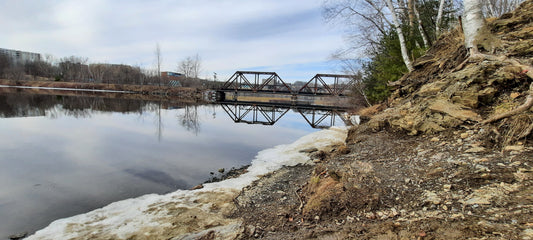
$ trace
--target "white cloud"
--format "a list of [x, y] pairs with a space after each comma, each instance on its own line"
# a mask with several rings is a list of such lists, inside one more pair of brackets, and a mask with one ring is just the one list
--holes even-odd
[[[176, 70], [177, 63], [185, 57], [199, 53], [203, 60], [204, 75], [211, 76], [213, 72], [219, 73], [219, 78], [224, 79], [237, 70], [269, 66], [273, 68], [326, 61], [329, 55], [342, 44], [342, 33], [323, 23], [321, 15], [321, 0], [308, 1], [294, 0], [275, 1], [269, 0], [250, 0], [210, 1], [206, 0], [156, 1], [118, 1], [94, 0], [88, 1], [66, 0], [45, 1], [31, 0], [7, 0], [0, 4], [0, 21], [6, 37], [0, 38], [0, 47], [53, 54], [57, 57], [74, 55], [86, 57], [92, 62], [122, 63], [149, 67], [154, 65], [154, 50], [157, 42], [161, 45], [164, 70]], [[312, 76], [316, 72], [311, 72], [306, 75]]]

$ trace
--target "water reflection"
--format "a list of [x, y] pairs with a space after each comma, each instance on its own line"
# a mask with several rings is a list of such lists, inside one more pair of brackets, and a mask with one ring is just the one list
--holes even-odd
[[200, 122], [198, 112], [198, 106], [185, 106], [184, 111], [180, 114], [178, 116], [179, 121], [182, 126], [188, 131], [194, 132], [193, 133], [197, 136], [200, 131]]
[[[163, 135], [164, 127], [161, 116], [161, 109], [182, 109], [176, 117], [179, 123], [185, 129], [197, 135], [201, 129], [201, 122], [199, 117], [197, 104], [160, 101], [156, 102], [131, 99], [111, 99], [98, 97], [34, 95], [20, 94], [1, 94], [0, 99], [0, 118], [7, 118], [46, 116], [53, 119], [63, 116], [70, 116], [76, 118], [90, 118], [94, 111], [105, 112], [136, 113], [141, 115], [145, 112], [156, 112], [156, 118], [154, 119], [155, 133], [160, 141]], [[289, 111], [297, 113], [313, 128], [326, 128], [337, 125], [348, 125], [349, 121], [345, 116], [343, 110], [333, 107], [319, 107], [288, 105], [264, 103], [254, 103], [222, 102], [219, 104], [227, 115], [236, 123], [258, 124], [265, 125], [274, 125]], [[214, 119], [217, 111], [212, 112]]]
[[56, 118], [60, 116], [71, 116], [77, 118], [87, 118], [91, 117], [93, 111], [132, 113], [140, 113], [157, 105], [152, 106], [141, 100], [127, 99], [108, 99], [99, 97], [69, 96], [36, 95], [24, 94], [18, 94], [10, 93], [0, 95], [0, 117], [5, 118], [27, 117], [46, 116], [52, 118]]
[[299, 113], [312, 128], [317, 128], [322, 129], [337, 125], [338, 121], [342, 121], [343, 124], [348, 125], [350, 124], [348, 118], [343, 114], [344, 110], [333, 107], [302, 106], [294, 105], [287, 105], [263, 103], [247, 103], [228, 102], [224, 103], [220, 103], [222, 107], [229, 117], [236, 123], [258, 124], [265, 125], [273, 125], [277, 122], [291, 110], [296, 113]]

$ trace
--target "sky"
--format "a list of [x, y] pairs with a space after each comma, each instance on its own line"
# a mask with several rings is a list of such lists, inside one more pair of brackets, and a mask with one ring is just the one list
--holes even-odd
[[52, 55], [56, 58], [72, 56], [88, 57], [89, 63], [106, 63], [136, 65], [146, 68], [156, 68], [155, 51], [157, 43], [161, 47], [162, 71], [177, 71], [179, 62], [189, 56], [199, 55], [202, 63], [202, 77], [211, 79], [216, 71], [218, 80], [226, 80], [237, 70], [264, 71], [275, 71], [285, 82], [303, 81], [311, 79], [316, 73], [339, 73], [337, 64], [330, 59], [331, 54], [342, 47], [344, 43], [342, 30], [324, 21], [321, 13], [323, 0], [160, 0], [156, 1], [134, 0], [1, 0], [0, 4], [0, 48], [20, 50]]

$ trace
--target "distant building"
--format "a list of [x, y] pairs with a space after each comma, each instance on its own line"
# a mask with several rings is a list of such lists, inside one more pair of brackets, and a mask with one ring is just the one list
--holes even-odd
[[181, 86], [181, 82], [179, 82], [185, 78], [185, 75], [182, 75], [184, 74], [174, 72], [170, 72], [166, 71], [168, 72], [161, 72], [161, 77], [162, 79], [166, 84], [167, 85], [179, 87]]
[[161, 74], [162, 78], [170, 80], [179, 80], [183, 78], [184, 76], [183, 74], [174, 72], [170, 72], [166, 71], [168, 72], [161, 72]]
[[27, 62], [41, 61], [41, 55], [38, 53], [27, 52], [23, 51], [15, 50], [0, 48], [0, 54], [7, 56], [10, 60], [10, 61], [16, 65], [23, 64]]

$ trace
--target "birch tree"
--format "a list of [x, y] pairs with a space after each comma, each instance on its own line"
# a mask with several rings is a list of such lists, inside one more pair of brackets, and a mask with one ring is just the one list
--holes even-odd
[[401, 52], [404, 63], [409, 71], [409, 72], [413, 71], [413, 66], [408, 54], [405, 37], [402, 30], [401, 25], [391, 0], [385, 0], [388, 7], [390, 11], [396, 33], [398, 36], [400, 44]]
[[439, 7], [437, 16], [436, 21], [436, 26], [435, 33], [437, 40], [440, 35], [440, 31], [441, 31], [440, 27], [441, 25], [443, 12], [444, 8], [445, 0], [440, 0], [439, 3]]
[[424, 29], [420, 15], [416, 6], [416, 4], [413, 4], [413, 10], [417, 20], [417, 23], [420, 34], [423, 40], [424, 46], [424, 48], [428, 48], [430, 45], [429, 41]]
[[462, 25], [465, 39], [465, 46], [469, 51], [471, 55], [478, 53], [478, 50], [475, 42], [477, 36], [479, 32], [482, 28], [484, 24], [484, 20], [482, 12], [482, 4], [481, 0], [463, 0], [464, 8], [463, 17], [463, 21]]

